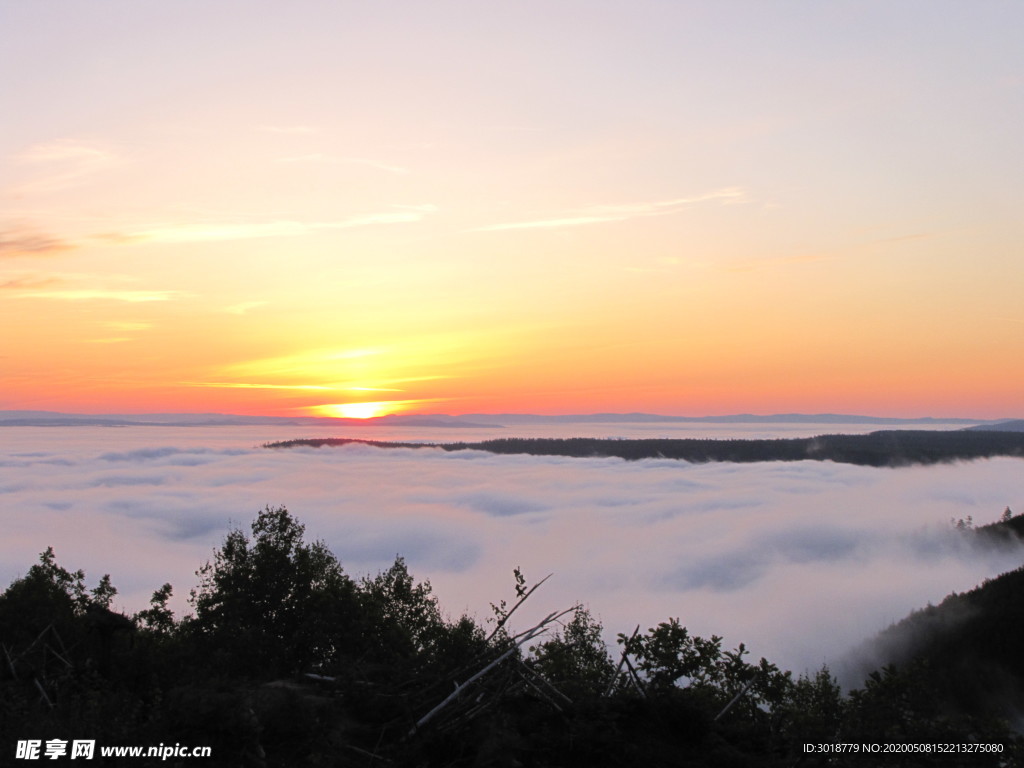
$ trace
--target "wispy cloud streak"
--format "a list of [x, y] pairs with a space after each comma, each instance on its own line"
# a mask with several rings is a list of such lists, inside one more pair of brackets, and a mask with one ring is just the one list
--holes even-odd
[[120, 159], [111, 151], [88, 143], [72, 139], [66, 139], [33, 145], [13, 157], [20, 164], [40, 171], [40, 175], [33, 180], [17, 186], [16, 190], [19, 194], [51, 192], [78, 185], [90, 176], [118, 164]]
[[48, 256], [75, 248], [75, 244], [54, 236], [40, 233], [19, 230], [15, 231], [0, 232], [0, 257], [35, 256]]
[[[10, 291], [13, 298], [32, 299], [48, 299], [72, 301], [110, 300], [134, 303], [172, 300], [190, 295], [182, 291], [111, 287], [111, 284], [131, 285], [138, 282], [132, 276], [111, 274], [101, 276], [77, 273], [54, 273], [50, 274], [14, 273], [6, 276], [0, 275], [0, 290]], [[123, 330], [137, 330], [147, 328], [148, 324], [110, 322], [108, 326]]]
[[538, 229], [571, 227], [610, 222], [615, 222], [644, 217], [669, 215], [679, 212], [696, 203], [715, 201], [726, 203], [736, 203], [745, 201], [745, 192], [739, 188], [728, 188], [697, 196], [660, 201], [630, 204], [597, 206], [580, 210], [565, 216], [491, 225], [475, 228], [469, 231], [487, 232], [520, 229]]
[[349, 388], [344, 386], [297, 384], [283, 384], [240, 382], [179, 382], [180, 386], [210, 388], [247, 389], [314, 391], [334, 391]]
[[245, 224], [229, 223], [191, 224], [157, 227], [104, 235], [106, 239], [123, 243], [143, 242], [172, 244], [225, 241], [279, 237], [299, 237], [323, 231], [338, 230], [379, 225], [411, 223], [420, 221], [431, 211], [425, 208], [418, 208], [364, 215], [333, 222], [304, 222], [289, 220]]
[[268, 301], [250, 301], [232, 305], [224, 308], [224, 311], [229, 314], [243, 315], [251, 310], [268, 304]]
[[182, 292], [170, 290], [163, 291], [100, 289], [69, 289], [67, 290], [27, 290], [16, 295], [20, 298], [27, 298], [48, 299], [72, 301], [83, 301], [104, 300], [137, 303], [163, 301], [167, 301], [184, 296]]
[[22, 274], [0, 278], [0, 290], [9, 290], [16, 291], [33, 290], [64, 283], [63, 279], [57, 276], [51, 275]]
[[404, 175], [410, 173], [410, 169], [406, 167], [397, 165], [384, 163], [369, 159], [354, 157], [336, 157], [319, 153], [308, 154], [281, 158], [277, 161], [281, 163], [298, 164], [350, 165], [360, 165], [398, 175]]

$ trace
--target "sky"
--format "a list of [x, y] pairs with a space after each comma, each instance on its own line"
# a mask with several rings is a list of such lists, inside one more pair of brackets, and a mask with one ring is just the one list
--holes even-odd
[[752, 652], [799, 674], [828, 664], [838, 673], [849, 650], [906, 615], [1020, 565], [1021, 546], [999, 551], [977, 549], [951, 529], [951, 518], [993, 523], [1008, 506], [1016, 513], [1024, 511], [1019, 457], [892, 470], [814, 461], [692, 465], [681, 461], [494, 455], [479, 451], [449, 453], [434, 449], [381, 449], [359, 444], [339, 448], [268, 450], [257, 446], [268, 437], [266, 427], [77, 429], [7, 428], [0, 449], [0, 509], [6, 510], [0, 542], [0, 586], [22, 576], [49, 545], [65, 569], [84, 569], [90, 589], [107, 572], [119, 592], [114, 607], [130, 614], [145, 608], [153, 592], [170, 581], [177, 616], [190, 611], [186, 600], [200, 569], [233, 526], [247, 530], [261, 508], [283, 505], [306, 527], [307, 538], [323, 540], [353, 579], [376, 574], [402, 555], [416, 579], [430, 581], [445, 613], [455, 619], [464, 612], [485, 623], [492, 603], [515, 601], [513, 569], [520, 566], [531, 584], [553, 574], [515, 616], [515, 629], [524, 630], [550, 612], [582, 603], [603, 623], [608, 641], [640, 624], [642, 632], [674, 616], [698, 636], [722, 635], [729, 650], [744, 642]]
[[88, 3], [0, 0], [0, 338], [0, 408], [98, 412], [211, 411], [287, 416], [417, 413], [641, 411], [680, 415], [797, 411], [992, 418], [1024, 416], [1024, 310], [1021, 305], [1024, 186], [1024, 53], [1019, 38], [1024, 9], [1020, 3], [796, 1], [350, 2], [346, 0], [94, 0]]

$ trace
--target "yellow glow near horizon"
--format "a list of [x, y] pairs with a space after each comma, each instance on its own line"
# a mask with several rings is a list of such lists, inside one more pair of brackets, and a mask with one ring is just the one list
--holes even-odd
[[319, 405], [310, 407], [308, 410], [319, 416], [334, 418], [365, 419], [374, 418], [389, 415], [405, 410], [407, 401], [377, 401], [373, 402], [363, 402]]

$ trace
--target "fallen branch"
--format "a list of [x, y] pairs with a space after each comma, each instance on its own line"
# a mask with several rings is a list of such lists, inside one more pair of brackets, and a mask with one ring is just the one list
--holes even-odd
[[13, 661], [7, 648], [5, 644], [2, 645], [7, 662], [14, 680], [18, 679], [15, 667]]
[[627, 657], [625, 660], [628, 671], [634, 684], [642, 696], [646, 698], [647, 694], [646, 690], [636, 670]]
[[563, 712], [562, 707], [549, 695], [544, 691], [535, 683], [526, 676], [521, 669], [517, 669], [517, 672], [522, 681], [534, 691], [542, 699], [553, 707], [557, 712]]
[[551, 613], [538, 624], [512, 638], [513, 645], [497, 658], [467, 680], [461, 684], [456, 684], [455, 689], [452, 693], [420, 719], [409, 732], [410, 736], [429, 721], [438, 713], [461, 695], [468, 687], [488, 673], [517, 651], [523, 645], [539, 635], [547, 631], [547, 625], [575, 609], [571, 608], [564, 611]]
[[715, 717], [712, 721], [717, 722], [752, 686], [755, 680], [751, 680], [725, 706]]
[[46, 693], [45, 689], [43, 687], [38, 678], [34, 678], [34, 682], [41, 695], [42, 698], [49, 707], [51, 709], [55, 708], [53, 704]]
[[627, 662], [627, 655], [632, 642], [639, 632], [640, 626], [639, 623], [629, 638], [623, 645], [623, 650], [619, 662], [606, 690], [603, 695], [606, 697], [610, 695], [614, 687], [615, 682], [617, 681], [621, 673], [622, 668]]

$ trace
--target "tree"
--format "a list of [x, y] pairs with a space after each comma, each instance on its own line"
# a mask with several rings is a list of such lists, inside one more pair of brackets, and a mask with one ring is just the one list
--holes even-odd
[[176, 627], [173, 612], [168, 608], [167, 604], [172, 594], [173, 590], [171, 583], [165, 583], [160, 589], [154, 592], [150, 602], [151, 608], [139, 612], [133, 617], [137, 624], [157, 635], [168, 636]]
[[692, 634], [674, 617], [667, 622], [662, 622], [655, 628], [649, 629], [648, 634], [635, 637], [631, 641], [623, 635], [619, 635], [619, 641], [637, 659], [637, 667], [645, 676], [649, 685], [656, 690], [668, 690], [678, 685], [681, 681], [694, 686], [711, 686], [719, 681], [720, 671], [719, 663], [722, 638], [714, 635], [709, 640]]
[[344, 650], [356, 609], [355, 586], [322, 541], [304, 542], [304, 527], [283, 508], [266, 507], [252, 524], [252, 539], [238, 529], [230, 531], [212, 560], [199, 569], [200, 586], [192, 591], [190, 600], [196, 615], [188, 624], [199, 640], [218, 651], [213, 662], [221, 668], [236, 668], [244, 674], [275, 675], [320, 667], [334, 661]]
[[602, 636], [603, 626], [584, 608], [578, 605], [564, 628], [549, 639], [532, 648], [531, 666], [570, 697], [599, 695], [608, 687], [615, 669]]
[[429, 581], [416, 583], [410, 574], [403, 558], [397, 555], [391, 567], [372, 578], [364, 578], [361, 583], [360, 596], [365, 618], [364, 625], [370, 633], [369, 646], [376, 656], [383, 655], [405, 659], [431, 649], [445, 625]]
[[789, 738], [791, 754], [798, 752], [802, 743], [810, 742], [819, 743], [835, 741], [842, 727], [846, 711], [842, 689], [827, 667], [823, 667], [812, 676], [802, 675], [786, 687], [785, 695], [774, 711], [777, 729]]
[[31, 566], [25, 576], [14, 581], [0, 597], [0, 635], [5, 636], [7, 642], [16, 645], [21, 641], [30, 641], [50, 625], [69, 640], [73, 632], [81, 629], [79, 620], [91, 608], [108, 609], [117, 590], [111, 583], [109, 574], [103, 576], [97, 587], [90, 590], [85, 586], [85, 573], [81, 569], [71, 572], [57, 564], [53, 548], [49, 546], [40, 556], [38, 563]]

